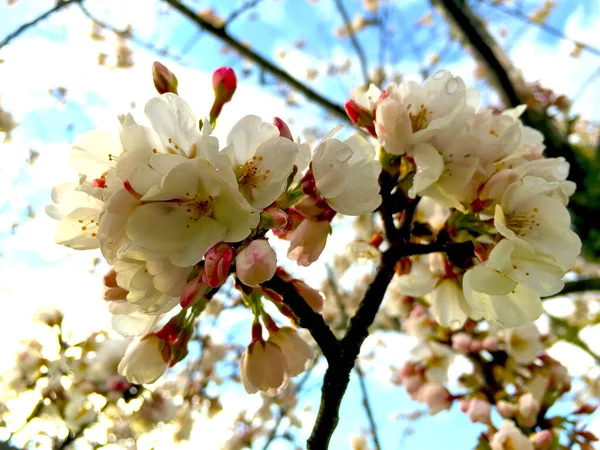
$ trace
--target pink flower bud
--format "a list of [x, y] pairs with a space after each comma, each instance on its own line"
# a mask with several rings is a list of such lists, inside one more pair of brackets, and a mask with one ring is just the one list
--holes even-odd
[[488, 336], [482, 341], [482, 345], [483, 349], [489, 352], [493, 352], [498, 350], [498, 341], [497, 337], [493, 336]]
[[203, 280], [209, 286], [215, 288], [221, 286], [226, 280], [228, 276], [230, 267], [235, 255], [234, 249], [228, 244], [221, 242], [216, 244], [207, 251], [204, 257], [205, 261]]
[[174, 94], [178, 94], [177, 89], [178, 81], [174, 74], [165, 66], [159, 62], [155, 61], [152, 67], [152, 71], [153, 81], [156, 89], [159, 94], [163, 94], [169, 92]]
[[303, 281], [298, 279], [294, 279], [291, 281], [293, 286], [296, 291], [315, 312], [320, 313], [323, 308], [323, 298], [320, 293], [320, 292], [316, 290], [308, 285]]
[[425, 381], [422, 375], [412, 375], [402, 379], [402, 382], [405, 388], [407, 393], [412, 397], [410, 398], [416, 399], [419, 391], [425, 383]]
[[443, 410], [450, 408], [453, 400], [451, 395], [443, 385], [436, 383], [431, 383], [431, 382], [423, 385], [419, 390], [417, 395], [417, 399], [422, 402], [426, 403], [429, 408], [431, 415], [434, 415]]
[[502, 417], [507, 419], [511, 418], [515, 415], [517, 411], [517, 407], [513, 404], [506, 401], [501, 400], [497, 402], [496, 407], [498, 411], [498, 412]]
[[209, 114], [210, 121], [213, 126], [221, 112], [223, 105], [231, 100], [235, 92], [237, 85], [237, 81], [235, 73], [232, 68], [224, 67], [216, 69], [213, 74], [212, 81], [215, 98], [213, 105]]
[[468, 416], [472, 423], [481, 423], [486, 424], [490, 423], [491, 407], [489, 403], [485, 400], [477, 398], [473, 398], [470, 403], [468, 408], [466, 412]]
[[473, 353], [477, 353], [478, 352], [482, 349], [482, 345], [481, 342], [474, 340], [470, 343], [469, 351]]
[[551, 430], [546, 429], [539, 432], [535, 434], [529, 438], [535, 449], [542, 449], [549, 446], [552, 442], [553, 438], [553, 435]]
[[257, 287], [263, 282], [271, 279], [275, 273], [277, 262], [276, 254], [266, 239], [258, 239], [250, 243], [250, 245], [241, 251], [236, 258], [236, 274], [242, 283], [248, 286]]
[[376, 136], [374, 124], [373, 117], [372, 113], [363, 107], [353, 100], [348, 100], [344, 106], [347, 114], [353, 124], [359, 127], [365, 128], [372, 136]]
[[275, 207], [269, 207], [262, 212], [261, 215], [260, 227], [267, 229], [274, 229], [281, 230], [285, 232], [291, 231], [293, 224], [292, 220], [288, 216], [282, 209]]
[[187, 282], [181, 294], [180, 299], [180, 306], [185, 309], [194, 305], [200, 300], [202, 299], [209, 289], [209, 286], [203, 280], [203, 271], [200, 271], [194, 278]]
[[458, 333], [452, 336], [452, 348], [456, 350], [460, 353], [465, 354], [469, 353], [472, 341], [472, 337], [465, 333]]
[[286, 138], [292, 141], [293, 141], [293, 137], [290, 130], [288, 126], [283, 120], [278, 117], [275, 117], [273, 121], [273, 125], [277, 127], [279, 131], [281, 137]]
[[213, 89], [217, 100], [221, 103], [227, 103], [232, 99], [237, 87], [237, 79], [234, 70], [228, 67], [220, 67], [214, 71], [212, 78]]

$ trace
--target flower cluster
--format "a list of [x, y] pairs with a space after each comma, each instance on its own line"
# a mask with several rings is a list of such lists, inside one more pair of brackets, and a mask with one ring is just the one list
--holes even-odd
[[[230, 130], [223, 145], [211, 134], [224, 104], [230, 101], [235, 91], [236, 79], [231, 69], [219, 68], [213, 78], [215, 100], [208, 119], [198, 120], [188, 104], [177, 95], [177, 80], [163, 65], [155, 65], [153, 72], [157, 89], [163, 94], [150, 100], [144, 108], [150, 125], [138, 124], [131, 115], [120, 116], [119, 138], [106, 131], [92, 131], [76, 139], [70, 161], [79, 175], [79, 182], [57, 185], [52, 192], [53, 203], [46, 212], [60, 222], [55, 234], [56, 242], [77, 250], [98, 248], [112, 268], [105, 277], [105, 297], [114, 316], [113, 327], [125, 336], [143, 336], [131, 345], [119, 367], [120, 372], [136, 383], [154, 382], [166, 368], [180, 361], [185, 354], [194, 321], [216, 289], [223, 285], [230, 274], [235, 273], [237, 287], [257, 317], [264, 314], [261, 305], [263, 295], [276, 302], [277, 294], [263, 290], [262, 284], [273, 277], [277, 268], [277, 257], [265, 234], [271, 230], [280, 237], [290, 240], [290, 257], [305, 265], [315, 261], [322, 251], [336, 213], [358, 215], [372, 212], [380, 203], [378, 177], [381, 167], [375, 156], [375, 148], [358, 134], [343, 141], [333, 138], [335, 130], [318, 145], [312, 157], [308, 146], [294, 141], [287, 125], [277, 117], [272, 125], [255, 116], [242, 117]], [[277, 387], [284, 382], [258, 382], [251, 357], [242, 361], [242, 371], [248, 370], [247, 389]], [[155, 331], [162, 316], [179, 305], [184, 309], [159, 331]], [[277, 338], [281, 349], [295, 356], [298, 343], [288, 344], [289, 339]], [[314, 303], [314, 295], [307, 286], [296, 283], [295, 289]], [[285, 376], [294, 376], [302, 371], [296, 363], [288, 361]], [[257, 353], [250, 351], [262, 342], [253, 340], [248, 355]], [[289, 337], [291, 333], [281, 332], [275, 335]]]
[[384, 151], [381, 158], [383, 168], [391, 174], [397, 185], [394, 192], [406, 204], [414, 206], [419, 199], [436, 205], [443, 219], [424, 215], [418, 222], [430, 231], [422, 239], [436, 238], [445, 242], [473, 241], [476, 257], [468, 258], [438, 254], [412, 259], [412, 268], [403, 273], [399, 292], [412, 296], [428, 296], [437, 322], [459, 329], [468, 318], [477, 319], [484, 318], [505, 327], [515, 327], [538, 318], [542, 312], [541, 297], [557, 294], [563, 287], [562, 276], [573, 266], [581, 248], [581, 240], [570, 228], [570, 217], [566, 207], [569, 196], [575, 191], [575, 183], [566, 180], [569, 167], [564, 158], [543, 158], [543, 137], [541, 133], [522, 124], [520, 118], [526, 107], [520, 107], [500, 112], [491, 108], [480, 108], [478, 91], [465, 87], [464, 81], [441, 69], [420, 85], [412, 81], [391, 85], [384, 92], [372, 87], [348, 102], [345, 107], [353, 122], [369, 131], [380, 143]]
[[[498, 450], [509, 448], [528, 450], [548, 448], [566, 428], [565, 423], [573, 424], [574, 428], [597, 408], [590, 403], [586, 403], [565, 415], [548, 414], [549, 409], [572, 392], [571, 380], [565, 366], [547, 354], [548, 336], [543, 336], [535, 325], [530, 323], [511, 329], [502, 329], [492, 326], [485, 330], [476, 326], [475, 322], [469, 320], [462, 331], [454, 332], [438, 324], [422, 304], [404, 298], [408, 310], [403, 325], [405, 331], [420, 341], [411, 351], [411, 358], [399, 368], [392, 381], [403, 386], [412, 399], [426, 404], [432, 415], [451, 408], [454, 403], [459, 403], [461, 412], [468, 416], [471, 422], [486, 425], [487, 431], [480, 438], [483, 447]], [[447, 386], [449, 368], [454, 359], [459, 356], [470, 361], [472, 367], [458, 378], [460, 387], [457, 394], [452, 394]], [[596, 438], [587, 431], [574, 432], [584, 448], [592, 448], [591, 444]], [[492, 412], [494, 408], [503, 421], [495, 425]]]

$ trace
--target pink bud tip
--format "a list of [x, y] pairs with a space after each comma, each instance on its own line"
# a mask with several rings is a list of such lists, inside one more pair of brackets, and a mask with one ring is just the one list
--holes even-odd
[[212, 80], [213, 88], [215, 92], [216, 102], [222, 104], [230, 101], [237, 87], [237, 79], [234, 70], [228, 67], [220, 67], [213, 72]]
[[281, 137], [286, 138], [293, 141], [293, 137], [291, 132], [288, 126], [283, 120], [276, 116], [273, 120], [273, 125], [277, 127], [279, 131]]

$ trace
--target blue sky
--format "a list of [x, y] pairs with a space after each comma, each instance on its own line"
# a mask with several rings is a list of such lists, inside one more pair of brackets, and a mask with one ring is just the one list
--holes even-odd
[[[2, 144], [3, 158], [0, 173], [0, 301], [10, 303], [13, 314], [0, 317], [0, 332], [6, 344], [0, 351], [0, 366], [6, 364], [15, 343], [27, 333], [30, 314], [40, 305], [51, 303], [67, 308], [74, 334], [90, 331], [76, 327], [82, 316], [88, 326], [108, 326], [108, 316], [100, 299], [99, 273], [92, 272], [94, 253], [78, 253], [54, 245], [52, 238], [55, 223], [43, 214], [52, 185], [77, 179], [67, 161], [72, 137], [96, 127], [116, 129], [116, 115], [131, 109], [141, 117], [145, 101], [154, 94], [150, 76], [151, 61], [160, 59], [178, 74], [181, 95], [203, 116], [212, 103], [211, 72], [220, 65], [231, 65], [239, 71], [248, 66], [231, 53], [222, 54], [222, 45], [204, 33], [190, 48], [198, 33], [195, 27], [176, 13], [158, 14], [166, 6], [159, 1], [125, 0], [90, 0], [86, 5], [94, 15], [120, 29], [132, 22], [136, 39], [153, 44], [156, 49], [169, 49], [165, 57], [133, 44], [135, 67], [125, 70], [113, 70], [96, 66], [97, 52], [111, 53], [115, 45], [109, 32], [104, 43], [89, 39], [90, 23], [76, 7], [55, 15], [0, 51], [0, 93], [3, 107], [14, 113], [20, 124], [11, 143]], [[362, 82], [355, 52], [348, 41], [336, 39], [333, 30], [342, 24], [333, 1], [321, 0], [313, 4], [305, 0], [263, 1], [254, 10], [239, 17], [228, 31], [338, 104], [345, 102], [354, 86]], [[483, 426], [471, 425], [464, 415], [450, 412], [416, 422], [414, 436], [400, 440], [405, 424], [393, 417], [423, 407], [410, 401], [402, 389], [388, 386], [389, 372], [387, 368], [368, 371], [369, 389], [375, 407], [384, 449], [471, 448]], [[525, 26], [488, 6], [480, 5], [478, 10], [491, 19], [491, 30], [498, 32], [500, 22], [511, 29], [507, 41], [519, 36], [510, 53], [528, 81], [541, 80], [546, 86], [571, 96], [579, 92], [582, 84], [600, 65], [600, 58], [585, 52], [576, 60], [568, 56], [573, 44], [558, 40], [537, 28]], [[425, 15], [424, 1], [404, 0], [389, 10], [388, 24], [397, 28], [396, 33], [385, 37], [388, 49], [380, 57], [378, 32], [372, 28], [361, 33], [359, 39], [370, 61], [381, 61], [385, 67], [417, 81], [422, 60], [446, 47], [445, 28], [438, 18], [433, 29], [411, 25]], [[227, 107], [216, 131], [222, 137], [229, 126], [246, 114], [257, 114], [268, 120], [275, 115], [292, 121], [294, 130], [315, 126], [327, 132], [336, 122], [324, 120], [323, 112], [299, 98], [300, 108], [290, 108], [278, 94], [276, 81], [266, 73], [267, 86], [260, 83], [261, 73], [251, 65], [251, 75], [241, 81], [234, 101]], [[575, 39], [600, 48], [600, 5], [594, 0], [562, 0], [547, 22]], [[349, 436], [367, 427], [357, 383], [353, 378], [342, 407], [342, 419], [331, 448], [346, 448]], [[19, 0], [14, 7], [0, 6], [0, 37], [53, 6], [53, 0]], [[474, 64], [455, 42], [439, 67], [449, 68], [472, 84]], [[597, 80], [584, 91], [573, 107], [586, 117], [598, 121], [600, 117], [600, 84]], [[348, 58], [354, 63], [348, 74], [337, 78], [322, 76], [330, 62], [340, 65]], [[189, 4], [200, 9], [213, 7], [223, 15], [242, 2], [215, 1]], [[397, 357], [389, 348], [381, 358], [399, 365], [408, 353], [406, 340], [391, 348], [404, 347]], [[321, 265], [301, 272], [312, 285], [319, 285]], [[47, 92], [61, 85], [68, 88], [66, 104], [59, 102]], [[316, 386], [307, 400], [316, 412], [318, 379], [308, 384]], [[363, 2], [346, 1], [349, 16], [354, 17]], [[41, 153], [33, 167], [26, 163], [30, 148]], [[305, 80], [308, 67], [318, 69], [320, 74], [315, 81]], [[300, 39], [306, 42], [302, 49], [294, 48], [293, 43]], [[28, 205], [37, 216], [27, 220]], [[524, 1], [525, 6], [542, 4], [537, 1]], [[344, 242], [331, 241], [329, 250]], [[277, 57], [282, 50], [287, 53], [283, 61]], [[177, 56], [185, 49], [189, 50], [180, 60]], [[492, 94], [483, 97], [494, 102]]]

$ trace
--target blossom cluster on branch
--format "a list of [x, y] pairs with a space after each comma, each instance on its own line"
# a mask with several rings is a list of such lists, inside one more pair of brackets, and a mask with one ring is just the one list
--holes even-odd
[[[242, 382], [249, 392], [284, 388], [288, 378], [300, 373], [313, 352], [291, 327], [279, 327], [262, 306], [263, 297], [274, 302], [285, 316], [294, 317], [278, 294], [260, 286], [276, 274], [277, 256], [264, 235], [269, 231], [290, 242], [289, 257], [306, 266], [318, 258], [331, 231], [330, 222], [338, 212], [355, 216], [373, 211], [381, 202], [377, 180], [380, 170], [373, 146], [357, 134], [344, 141], [336, 139], [333, 131], [317, 147], [311, 157], [309, 146], [295, 142], [287, 125], [277, 117], [272, 125], [255, 116], [246, 116], [233, 126], [222, 149], [212, 131], [223, 105], [231, 100], [237, 84], [232, 69], [220, 68], [213, 76], [215, 100], [208, 119], [199, 121], [186, 102], [176, 94], [177, 81], [164, 66], [154, 66], [156, 88], [162, 95], [149, 101], [145, 108], [150, 126], [139, 125], [131, 115], [121, 116], [118, 140], [110, 132], [95, 130], [76, 139], [70, 161], [80, 175], [79, 182], [59, 185], [51, 191], [54, 204], [47, 208], [48, 214], [61, 221], [56, 231], [56, 241], [73, 249], [99, 249], [112, 268], [105, 277], [105, 294], [116, 330], [126, 336], [142, 336], [131, 344], [118, 369], [133, 383], [152, 383], [169, 367], [185, 358], [194, 320], [206, 305], [208, 298], [234, 273], [237, 285], [255, 318], [251, 343], [241, 360]], [[299, 280], [291, 280], [295, 290], [317, 311], [321, 307], [322, 297]], [[179, 304], [183, 308], [160, 329], [159, 320]], [[264, 341], [261, 319], [271, 337]]]
[[[412, 82], [393, 84], [382, 91], [372, 86], [345, 104], [349, 118], [372, 136], [369, 141], [357, 133], [344, 140], [336, 139], [337, 126], [313, 149], [299, 141], [279, 117], [268, 123], [256, 116], [244, 116], [231, 128], [223, 144], [212, 134], [221, 112], [238, 86], [233, 70], [221, 67], [212, 75], [215, 100], [206, 118], [200, 120], [178, 93], [177, 77], [157, 62], [152, 71], [159, 96], [148, 101], [145, 110], [149, 125], [141, 125], [130, 115], [120, 116], [119, 138], [106, 131], [93, 131], [75, 140], [71, 161], [80, 177], [78, 182], [55, 186], [47, 213], [60, 221], [55, 241], [74, 249], [99, 249], [112, 267], [104, 278], [106, 298], [115, 329], [132, 340], [117, 368], [130, 383], [152, 383], [185, 358], [200, 315], [230, 276], [253, 320], [250, 343], [240, 358], [240, 380], [247, 393], [281, 394], [291, 379], [304, 371], [315, 352], [294, 327], [307, 327], [330, 363], [325, 379], [336, 377], [335, 400], [328, 402], [325, 386], [322, 407], [309, 445], [319, 449], [331, 436], [350, 372], [388, 287], [403, 299], [404, 330], [424, 340], [413, 351], [414, 360], [404, 365], [397, 376], [412, 397], [428, 404], [433, 414], [458, 401], [472, 420], [491, 425], [484, 442], [494, 448], [530, 448], [532, 442], [549, 440], [548, 433], [529, 440], [523, 432], [543, 433], [555, 427], [540, 413], [565, 392], [565, 376], [558, 378], [563, 367], [542, 352], [533, 322], [543, 313], [541, 298], [557, 294], [564, 287], [563, 276], [572, 268], [581, 249], [581, 239], [571, 230], [567, 204], [576, 187], [567, 177], [569, 166], [563, 158], [543, 158], [543, 135], [519, 121], [525, 107], [502, 111], [480, 107], [478, 92], [444, 69], [419, 84]], [[288, 258], [305, 267], [320, 259], [337, 214], [372, 217], [376, 210], [380, 216], [362, 243], [354, 242], [354, 250], [378, 262], [378, 273], [366, 289], [359, 289], [346, 337], [338, 339], [328, 327], [333, 310], [320, 293], [278, 266], [278, 257], [268, 239], [289, 240]], [[469, 393], [452, 396], [444, 386], [448, 365], [457, 352], [471, 357], [478, 369], [472, 378], [462, 380]], [[492, 403], [505, 418], [515, 420], [496, 430], [488, 419]], [[270, 301], [290, 325], [282, 325], [264, 307]], [[536, 396], [528, 384], [542, 376], [543, 391]], [[517, 389], [514, 395], [502, 391], [507, 382]]]
[[570, 229], [571, 221], [566, 205], [575, 188], [575, 183], [566, 180], [569, 167], [564, 158], [543, 158], [543, 134], [522, 124], [519, 119], [525, 106], [500, 112], [480, 107], [479, 93], [473, 88], [467, 88], [461, 79], [441, 69], [420, 85], [412, 81], [391, 85], [381, 92], [373, 86], [345, 104], [352, 121], [376, 137], [384, 150], [383, 166], [398, 182], [397, 192], [406, 193], [408, 202], [421, 197], [432, 203], [434, 214], [422, 214], [419, 223], [431, 236], [457, 242], [469, 240], [475, 244], [475, 258], [459, 261], [438, 253], [406, 262], [398, 289], [406, 295], [420, 296], [429, 295], [437, 322], [445, 326], [460, 328], [468, 317], [477, 320], [483, 318], [505, 327], [515, 327], [538, 318], [542, 312], [541, 297], [557, 294], [563, 287], [562, 276], [574, 265], [581, 248], [581, 239]]

